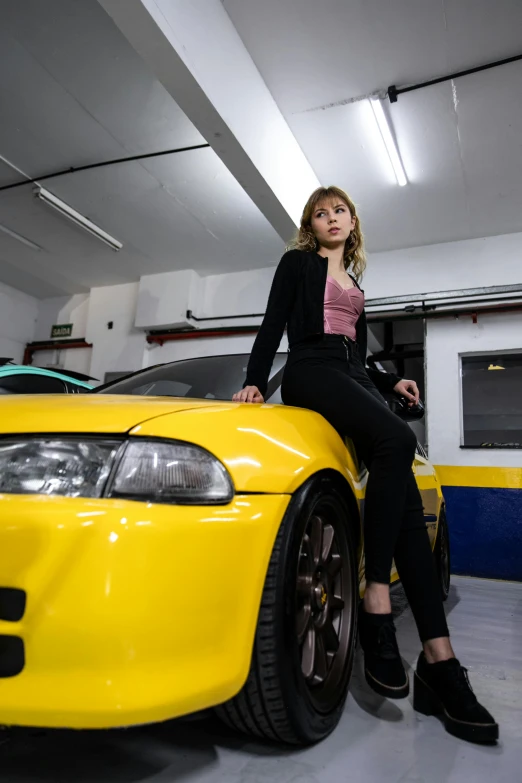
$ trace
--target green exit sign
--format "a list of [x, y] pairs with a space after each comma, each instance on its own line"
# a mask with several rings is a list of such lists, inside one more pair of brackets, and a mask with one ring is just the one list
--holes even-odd
[[62, 324], [60, 325], [53, 325], [51, 332], [51, 338], [63, 338], [72, 336], [73, 324]]

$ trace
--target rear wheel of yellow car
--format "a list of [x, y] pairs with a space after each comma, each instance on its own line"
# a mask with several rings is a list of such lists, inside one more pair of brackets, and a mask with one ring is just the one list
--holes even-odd
[[356, 523], [342, 488], [331, 475], [323, 475], [308, 482], [292, 499], [275, 542], [265, 582], [250, 672], [246, 683], [239, 695], [217, 709], [218, 716], [229, 725], [248, 734], [281, 742], [304, 745], [316, 742], [327, 736], [339, 722], [347, 695], [355, 650], [358, 585], [356, 558]]

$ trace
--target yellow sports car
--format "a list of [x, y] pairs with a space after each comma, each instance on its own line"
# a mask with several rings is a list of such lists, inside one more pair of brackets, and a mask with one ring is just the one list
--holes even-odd
[[[250, 734], [301, 745], [323, 739], [338, 723], [347, 693], [355, 649], [357, 600], [364, 585], [360, 510], [364, 500], [366, 473], [351, 448], [319, 414], [278, 404], [278, 387], [285, 354], [277, 354], [269, 389], [270, 400], [262, 406], [227, 402], [242, 379], [248, 356], [224, 356], [178, 362], [146, 369], [85, 395], [3, 397], [0, 401], [0, 724], [54, 727], [104, 728], [160, 721], [213, 707], [226, 722]], [[414, 464], [445, 595], [449, 586], [449, 554], [442, 496], [436, 473], [422, 452]]]

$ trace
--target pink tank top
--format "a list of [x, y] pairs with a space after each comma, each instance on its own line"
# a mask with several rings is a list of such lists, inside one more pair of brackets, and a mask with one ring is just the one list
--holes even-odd
[[324, 333], [329, 334], [338, 334], [345, 335], [355, 341], [356, 337], [356, 323], [364, 307], [364, 294], [356, 287], [345, 289], [332, 277], [328, 274], [325, 288], [324, 309]]

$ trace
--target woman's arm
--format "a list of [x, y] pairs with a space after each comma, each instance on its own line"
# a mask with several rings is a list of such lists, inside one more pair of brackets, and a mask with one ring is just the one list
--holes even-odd
[[366, 367], [366, 372], [376, 387], [380, 391], [389, 392], [393, 391], [395, 387], [401, 380], [400, 376], [393, 373], [390, 373]]
[[290, 251], [284, 254], [276, 270], [272, 284], [265, 314], [253, 346], [248, 364], [246, 380], [243, 386], [256, 386], [264, 397], [273, 360], [278, 348], [294, 302], [297, 278], [296, 259], [296, 251]]

